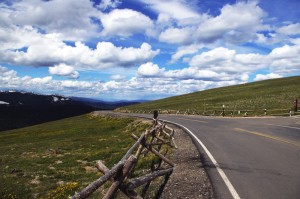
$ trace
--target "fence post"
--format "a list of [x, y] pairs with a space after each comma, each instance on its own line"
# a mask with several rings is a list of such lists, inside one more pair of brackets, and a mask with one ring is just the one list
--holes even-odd
[[153, 119], [157, 120], [158, 116], [158, 112], [159, 111], [155, 110], [153, 112]]
[[224, 118], [225, 114], [225, 105], [223, 103], [222, 110], [222, 115]]

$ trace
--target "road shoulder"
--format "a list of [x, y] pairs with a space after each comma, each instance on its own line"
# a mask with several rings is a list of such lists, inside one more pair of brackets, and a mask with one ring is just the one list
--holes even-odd
[[188, 134], [187, 134], [181, 129], [175, 126], [171, 126], [176, 130], [175, 139], [178, 149], [175, 149], [174, 152], [170, 158], [176, 165], [172, 175], [166, 186], [161, 198], [165, 199], [182, 198], [189, 198], [210, 199], [214, 198], [213, 190], [212, 186], [201, 161], [199, 152]]

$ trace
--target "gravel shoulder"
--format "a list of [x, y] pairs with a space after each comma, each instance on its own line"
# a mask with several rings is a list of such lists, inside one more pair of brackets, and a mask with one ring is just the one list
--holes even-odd
[[179, 149], [174, 149], [174, 151], [170, 158], [176, 165], [174, 170], [167, 184], [161, 197], [163, 199], [179, 199], [186, 198], [193, 199], [197, 198], [202, 199], [211, 199], [215, 198], [213, 193], [213, 189], [209, 179], [206, 172], [200, 159], [200, 154], [188, 134], [178, 127], [169, 125], [175, 130], [175, 141]]

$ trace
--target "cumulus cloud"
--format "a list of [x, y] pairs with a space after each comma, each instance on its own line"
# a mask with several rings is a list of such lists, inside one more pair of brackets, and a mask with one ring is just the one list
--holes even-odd
[[[11, 1], [10, 4], [0, 3], [0, 62], [5, 64], [38, 67], [49, 67], [49, 74], [63, 76], [71, 79], [61, 81], [55, 80], [50, 76], [35, 78], [29, 76], [19, 77], [16, 71], [0, 66], [0, 87], [28, 89], [44, 92], [71, 93], [77, 92], [84, 95], [90, 95], [102, 94], [118, 98], [143, 96], [155, 92], [160, 96], [180, 94], [209, 88], [229, 85], [246, 82], [258, 71], [269, 71], [270, 74], [258, 74], [254, 79], [259, 80], [290, 75], [300, 74], [300, 40], [296, 38], [300, 35], [299, 23], [286, 23], [269, 26], [265, 24], [266, 14], [258, 5], [257, 1], [239, 1], [231, 5], [225, 5], [217, 16], [213, 16], [206, 13], [199, 13], [196, 6], [199, 1], [175, 0], [166, 1], [156, 0], [138, 0], [147, 5], [140, 10], [126, 9], [115, 9], [122, 2], [118, 0], [103, 0], [97, 5], [89, 0], [55, 0], [49, 1], [31, 0]], [[169, 63], [173, 64], [180, 60], [184, 62], [178, 69], [172, 69], [172, 65], [160, 66], [152, 60], [160, 53], [160, 49], [153, 49], [150, 44], [141, 42], [140, 46], [130, 47], [129, 41], [138, 42], [143, 38], [134, 34], [144, 34], [150, 43], [156, 39], [155, 46], [162, 46], [163, 50], [177, 49], [171, 56]], [[73, 80], [79, 77], [79, 71], [98, 71], [104, 69], [111, 75], [109, 81], [105, 82]], [[157, 14], [157, 18], [150, 17], [141, 12], [149, 8]], [[255, 53], [249, 53], [251, 48], [256, 48]], [[128, 80], [127, 77], [131, 77], [135, 72], [135, 76]], [[160, 56], [159, 63], [163, 64], [162, 60]], [[119, 74], [115, 74], [116, 66]], [[264, 47], [258, 49], [256, 45]], [[271, 52], [263, 49], [269, 48]]]
[[[186, 79], [190, 79], [210, 81], [228, 81], [232, 80], [236, 82], [247, 82], [249, 79], [249, 75], [262, 69], [266, 69], [272, 72], [268, 75], [260, 74], [254, 80], [261, 80], [264, 78], [270, 78], [281, 77], [285, 75], [295, 75], [300, 73], [300, 40], [295, 39], [293, 45], [287, 45], [273, 49], [269, 54], [263, 55], [255, 53], [238, 53], [236, 50], [220, 47], [197, 54], [192, 57], [189, 62], [189, 67], [175, 70], [166, 70], [165, 68], [161, 68], [157, 65], [153, 63], [148, 63], [139, 67], [138, 72], [139, 75], [145, 78], [149, 77], [154, 78], [168, 78], [185, 80]], [[187, 53], [185, 48], [182, 48], [183, 53]], [[195, 52], [191, 46], [191, 53]]]
[[166, 70], [165, 68], [161, 68], [156, 64], [149, 62], [147, 63], [142, 65], [138, 68], [138, 72], [137, 73], [139, 77], [148, 78], [158, 78], [171, 79], [175, 81], [178, 80], [186, 80], [190, 79], [208, 81], [231, 81], [229, 80], [241, 81], [243, 82], [248, 80], [248, 78], [247, 71], [240, 71], [235, 73], [231, 73], [222, 71], [216, 71], [208, 69], [203, 69], [191, 66], [191, 67], [181, 69], [171, 70]]
[[[231, 43], [241, 43], [254, 40], [257, 37], [256, 32], [265, 28], [267, 28], [262, 24], [262, 20], [265, 14], [261, 8], [257, 6], [257, 2], [254, 1], [250, 2], [239, 2], [233, 5], [226, 5], [222, 8], [219, 16], [200, 15], [196, 15], [191, 12], [192, 16], [184, 15], [183, 16], [194, 22], [187, 24], [178, 22], [177, 27], [173, 26], [163, 30], [159, 36], [159, 40], [168, 43], [185, 45], [194, 43], [203, 44], [212, 43], [220, 40]], [[172, 15], [166, 15], [165, 9], [156, 9], [160, 14], [157, 22], [165, 22], [169, 20], [167, 17]], [[174, 4], [179, 5], [184, 1], [177, 1], [175, 0], [170, 2], [150, 3], [148, 3], [154, 7], [154, 5]], [[175, 13], [172, 9], [168, 9]], [[182, 7], [186, 9], [186, 6]]]
[[290, 24], [286, 26], [281, 27], [276, 31], [279, 33], [286, 35], [295, 35], [300, 34], [300, 24], [298, 23], [294, 23], [296, 24]]
[[[49, 67], [63, 63], [71, 65], [78, 70], [82, 70], [86, 69], [93, 70], [119, 66], [124, 67], [136, 66], [151, 60], [155, 56], [159, 53], [159, 50], [152, 50], [152, 47], [148, 43], [144, 43], [138, 48], [129, 47], [125, 48], [116, 46], [110, 42], [99, 42], [94, 50], [81, 42], [75, 42], [74, 46], [71, 46], [60, 40], [56, 34], [42, 34], [30, 27], [20, 27], [14, 26], [13, 28], [9, 28], [8, 31], [0, 30], [0, 40], [4, 42], [0, 47], [0, 61], [13, 64], [20, 65], [34, 66], [36, 67], [45, 66]], [[21, 36], [20, 33], [24, 33]]]
[[116, 75], [112, 75], [111, 74], [110, 79], [116, 81], [120, 81], [126, 79], [126, 76], [121, 75], [117, 74]]
[[9, 70], [8, 68], [1, 66], [0, 67], [0, 71], [1, 77], [6, 78], [4, 77], [8, 77], [11, 78], [16, 77], [17, 74], [16, 71], [12, 70]]
[[69, 95], [73, 95], [74, 91], [78, 92], [78, 94], [91, 93], [99, 92], [101, 89], [101, 84], [98, 82], [76, 81], [72, 80], [62, 80], [64, 81], [53, 80], [51, 76], [35, 78], [29, 76], [19, 77], [16, 71], [7, 69], [6, 67], [0, 66], [0, 88], [5, 89], [14, 89], [18, 90], [31, 91], [48, 94], [59, 93]]
[[196, 35], [197, 39], [201, 42], [207, 43], [208, 42], [213, 42], [219, 39], [224, 39], [229, 42], [236, 43], [246, 42], [247, 41], [252, 40], [255, 35], [256, 31], [262, 29], [262, 19], [265, 14], [261, 8], [257, 6], [257, 2], [253, 1], [249, 1], [248, 3], [243, 2], [239, 2], [233, 5], [225, 5], [221, 10], [221, 14], [215, 17], [211, 17], [207, 20], [199, 25]]
[[146, 4], [153, 10], [159, 14], [164, 14], [159, 18], [159, 22], [165, 21], [166, 17], [169, 18], [175, 19], [179, 24], [184, 25], [194, 24], [203, 18], [203, 16], [198, 13], [193, 7], [193, 3], [192, 1], [180, 0], [171, 0], [167, 1], [153, 0], [150, 1], [146, 0], [139, 0], [142, 2]]
[[158, 65], [151, 62], [147, 62], [149, 63], [143, 64], [139, 67], [137, 72], [139, 76], [140, 75], [146, 77], [153, 77], [162, 75], [162, 74], [164, 71], [164, 69], [160, 69]]
[[300, 72], [300, 40], [298, 39], [299, 40], [294, 40], [295, 44], [293, 45], [284, 45], [284, 46], [273, 49], [269, 55], [267, 56], [268, 60], [270, 63], [270, 70], [274, 72], [275, 73], [283, 75], [283, 74], [294, 75], [299, 74]]
[[73, 67], [62, 63], [63, 64], [56, 65], [52, 67], [49, 67], [49, 70], [48, 70], [50, 74], [54, 75], [63, 76], [70, 78], [74, 78], [75, 79], [79, 78], [79, 72], [74, 69]]
[[145, 15], [141, 13], [134, 10], [128, 9], [115, 9], [109, 13], [102, 16], [101, 19], [102, 24], [104, 29], [103, 28], [102, 34], [105, 35], [115, 35], [128, 37], [135, 33], [147, 33], [147, 30], [151, 29], [153, 27], [153, 23], [151, 19]]
[[265, 57], [258, 54], [238, 54], [235, 50], [231, 50], [223, 47], [220, 47], [194, 56], [189, 63], [191, 67], [206, 69], [216, 72], [236, 73], [247, 72], [252, 72], [263, 67], [265, 67], [264, 62], [265, 64]]
[[177, 62], [179, 59], [186, 55], [191, 54], [195, 54], [199, 49], [203, 47], [202, 45], [197, 45], [193, 44], [193, 45], [186, 46], [182, 46], [178, 48], [175, 54], [173, 54], [170, 62], [173, 63]]
[[58, 93], [71, 96], [73, 96], [75, 91], [78, 96], [91, 96], [95, 97], [95, 95], [118, 99], [123, 98], [131, 100], [142, 99], [155, 99], [164, 96], [166, 97], [177, 94], [183, 94], [188, 92], [202, 90], [208, 88], [235, 84], [237, 82], [232, 80], [228, 81], [222, 81], [218, 82], [198, 80], [177, 80], [170, 78], [155, 78], [133, 77], [129, 80], [125, 80], [116, 81], [114, 80], [106, 82], [90, 81], [66, 80], [53, 80], [51, 76], [48, 76], [40, 78], [33, 78], [29, 76], [19, 77], [15, 70], [10, 70], [0, 65], [0, 88], [5, 89], [12, 89], [28, 91], [33, 91], [40, 93], [49, 94]]
[[282, 76], [278, 74], [271, 73], [269, 74], [264, 74], [266, 75], [262, 74], [257, 74], [254, 79], [254, 81], [259, 81], [268, 79], [281, 78]]
[[161, 33], [159, 36], [159, 40], [163, 42], [174, 44], [187, 44], [192, 42], [193, 38], [193, 32], [194, 32], [193, 28], [185, 27], [187, 28], [169, 28], [162, 32]]
[[2, 3], [0, 4], [2, 15], [0, 15], [1, 21], [6, 22], [6, 25], [15, 24], [19, 26], [27, 26], [38, 27], [42, 32], [59, 34], [60, 38], [66, 40], [83, 40], [90, 37], [96, 36], [99, 29], [99, 25], [90, 19], [99, 19], [99, 13], [93, 5], [93, 2], [89, 0], [58, 0], [48, 1], [26, 0], [22, 1], [12, 1], [9, 7]]
[[121, 3], [121, 1], [119, 0], [102, 0], [98, 7], [102, 10], [106, 10], [111, 8], [115, 8], [119, 6]]

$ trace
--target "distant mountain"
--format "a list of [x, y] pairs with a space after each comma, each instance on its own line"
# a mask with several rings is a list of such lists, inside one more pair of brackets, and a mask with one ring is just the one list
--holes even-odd
[[65, 97], [57, 95], [42, 95], [33, 93], [12, 91], [0, 91], [0, 131], [18, 128], [64, 118], [83, 114], [97, 110], [112, 110], [123, 106], [132, 105], [136, 104], [141, 102], [133, 101], [126, 101], [108, 102], [100, 100], [87, 98], [75, 97]]
[[16, 92], [8, 91], [0, 92], [0, 131], [28, 126], [45, 122], [64, 118], [79, 115], [93, 111], [95, 108], [87, 105], [81, 102], [76, 101], [69, 98], [57, 95], [42, 95], [31, 93]]
[[71, 99], [76, 101], [81, 102], [85, 104], [93, 107], [97, 109], [104, 110], [113, 110], [117, 108], [125, 106], [138, 104], [142, 102], [143, 101], [126, 101], [126, 100], [110, 102], [101, 100], [87, 98], [77, 97], [71, 97]]

